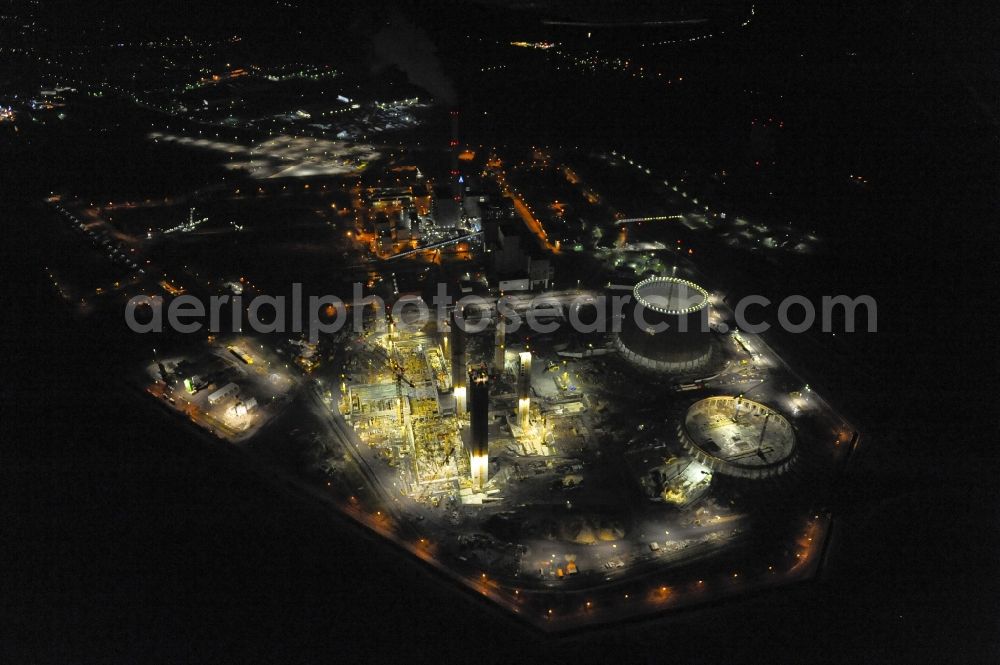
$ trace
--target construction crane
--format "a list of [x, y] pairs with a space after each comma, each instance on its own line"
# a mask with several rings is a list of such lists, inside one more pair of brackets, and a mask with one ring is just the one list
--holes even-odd
[[397, 400], [399, 407], [399, 422], [403, 423], [403, 396], [402, 383], [405, 383], [412, 388], [415, 388], [414, 383], [407, 378], [403, 368], [396, 359], [392, 357], [383, 349], [376, 345], [367, 345], [373, 353], [381, 358], [393, 373], [395, 377], [397, 391]]
[[766, 414], [761, 430], [756, 453], [762, 460], [767, 461], [766, 457], [763, 451], [764, 439], [768, 423], [771, 416], [770, 412]]

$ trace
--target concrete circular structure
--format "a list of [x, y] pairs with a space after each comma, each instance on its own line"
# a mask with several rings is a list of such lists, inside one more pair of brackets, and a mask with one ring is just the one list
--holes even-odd
[[680, 315], [696, 312], [707, 306], [708, 302], [708, 294], [706, 290], [693, 282], [673, 277], [652, 277], [638, 283], [633, 290], [633, 294], [637, 301], [654, 312], [671, 315]]
[[623, 311], [621, 330], [616, 341], [617, 347], [624, 357], [640, 366], [661, 371], [678, 372], [699, 369], [710, 360], [712, 348], [707, 316], [709, 295], [705, 289], [690, 281], [673, 277], [652, 277], [635, 284], [632, 298]]
[[690, 407], [679, 429], [679, 437], [684, 448], [697, 459], [719, 473], [744, 478], [764, 478], [776, 476], [788, 469], [795, 457], [796, 439], [792, 426], [784, 416], [766, 405], [739, 397], [717, 396], [700, 400]]

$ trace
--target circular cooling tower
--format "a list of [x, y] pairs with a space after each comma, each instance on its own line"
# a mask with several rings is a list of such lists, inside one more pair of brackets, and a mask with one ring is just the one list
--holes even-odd
[[654, 370], [676, 372], [699, 369], [709, 361], [712, 350], [708, 319], [708, 292], [693, 282], [673, 277], [653, 277], [639, 282], [633, 289], [633, 297], [623, 310], [623, 319], [616, 343], [621, 354], [635, 364]]
[[784, 416], [766, 405], [739, 397], [717, 396], [698, 401], [689, 408], [679, 430], [681, 443], [694, 457], [717, 472], [733, 476], [748, 478], [767, 478], [783, 473], [792, 463], [796, 449], [796, 438], [792, 426]]

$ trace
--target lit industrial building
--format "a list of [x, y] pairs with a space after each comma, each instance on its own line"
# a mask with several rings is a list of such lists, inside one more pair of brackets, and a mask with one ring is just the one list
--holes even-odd
[[236, 383], [230, 382], [215, 391], [208, 396], [208, 402], [210, 405], [214, 405], [229, 397], [237, 395], [239, 392], [239, 387]]
[[640, 282], [633, 288], [633, 297], [624, 310], [621, 330], [616, 341], [619, 352], [630, 361], [645, 368], [661, 371], [680, 372], [698, 369], [708, 363], [712, 354], [711, 338], [707, 322], [708, 306], [708, 292], [693, 282], [674, 277], [653, 277]]

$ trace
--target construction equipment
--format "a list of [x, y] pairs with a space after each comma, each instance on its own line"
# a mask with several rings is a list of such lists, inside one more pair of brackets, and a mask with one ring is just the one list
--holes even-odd
[[397, 392], [397, 398], [399, 409], [399, 422], [403, 423], [403, 396], [402, 383], [405, 383], [412, 388], [415, 388], [414, 383], [407, 378], [402, 367], [396, 359], [390, 356], [388, 352], [378, 345], [370, 344], [366, 344], [369, 350], [385, 362], [395, 377]]

